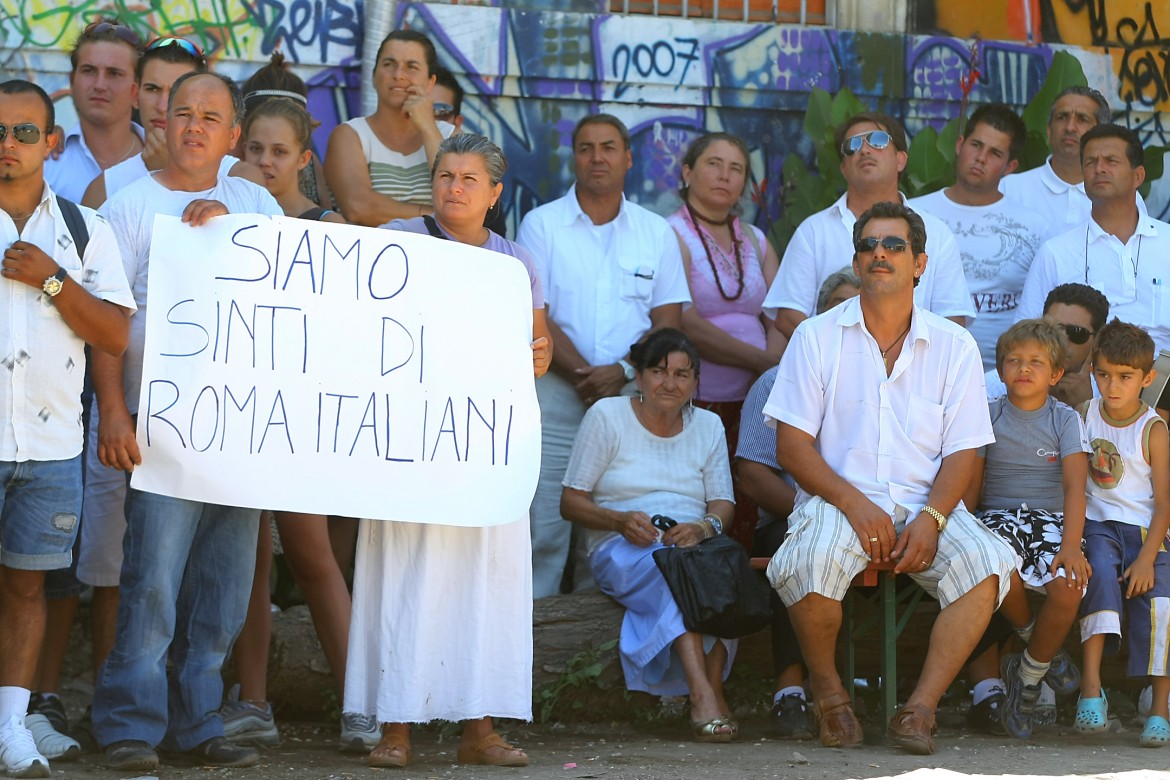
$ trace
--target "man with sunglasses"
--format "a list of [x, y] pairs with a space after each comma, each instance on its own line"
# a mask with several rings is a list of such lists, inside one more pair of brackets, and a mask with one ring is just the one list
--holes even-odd
[[1079, 282], [1100, 290], [1108, 299], [1112, 316], [1145, 327], [1159, 350], [1170, 350], [1170, 273], [1165, 262], [1170, 255], [1170, 225], [1152, 217], [1138, 208], [1137, 193], [1145, 179], [1144, 154], [1140, 139], [1133, 130], [1116, 124], [1101, 124], [1081, 135], [1081, 154], [1085, 190], [1093, 206], [1089, 219], [1046, 241], [1039, 250], [1026, 279], [1017, 316], [1023, 318], [1040, 316], [1042, 304], [1051, 289], [1063, 283]]
[[777, 429], [777, 461], [800, 487], [787, 536], [767, 567], [768, 578], [788, 609], [806, 663], [822, 744], [831, 747], [856, 747], [863, 735], [834, 662], [842, 615], [841, 603], [854, 577], [871, 561], [893, 561], [941, 603], [924, 665], [914, 689], [888, 726], [887, 741], [913, 754], [934, 753], [935, 710], [941, 698], [973, 650], [999, 601], [1006, 595], [1014, 563], [1011, 552], [960, 503], [978, 447], [993, 441], [977, 346], [967, 331], [915, 304], [914, 283], [927, 269], [924, 220], [901, 203], [881, 202], [860, 216], [854, 227], [854, 269], [861, 281], [861, 295], [799, 325], [780, 363], [776, 381], [762, 413]]
[[[852, 230], [858, 216], [878, 202], [905, 202], [898, 188], [898, 179], [907, 162], [906, 133], [896, 119], [879, 112], [863, 112], [852, 117], [836, 129], [835, 144], [841, 155], [841, 170], [847, 184], [846, 192], [831, 206], [809, 217], [799, 225], [786, 249], [778, 271], [763, 305], [778, 310], [774, 325], [789, 338], [797, 324], [814, 314], [818, 292], [825, 279], [844, 264], [853, 252]], [[914, 298], [917, 305], [962, 324], [976, 317], [954, 237], [944, 223], [930, 215], [920, 212], [927, 231], [926, 253], [930, 260], [915, 289]]]
[[909, 201], [910, 207], [936, 215], [952, 230], [958, 243], [963, 267], [977, 317], [969, 328], [979, 346], [985, 371], [995, 371], [995, 341], [1012, 324], [1026, 274], [1049, 225], [1039, 213], [1022, 204], [1006, 199], [999, 190], [1000, 180], [1015, 169], [1028, 134], [1025, 125], [1012, 109], [1002, 103], [981, 106], [972, 114], [956, 144], [955, 185]]
[[56, 192], [76, 202], [81, 202], [86, 188], [99, 173], [141, 152], [145, 146], [143, 128], [130, 120], [137, 91], [134, 75], [143, 42], [133, 29], [115, 19], [102, 18], [88, 25], [80, 35], [71, 53], [70, 88], [79, 122], [67, 131], [63, 140], [59, 141], [59, 153], [45, 164], [45, 178]]
[[56, 733], [43, 714], [27, 714], [46, 630], [45, 574], [70, 565], [82, 498], [81, 447], [81, 393], [86, 364], [85, 343], [116, 356], [126, 348], [129, 330], [128, 315], [135, 308], [113, 234], [105, 221], [87, 208], [76, 212], [89, 234], [81, 254], [66, 209], [44, 177], [45, 160], [54, 144], [54, 106], [40, 86], [14, 79], [0, 84], [0, 228], [4, 232], [0, 295], [5, 302], [0, 322], [0, 361], [8, 368], [0, 385], [0, 404], [7, 414], [0, 428], [0, 622], [0, 767], [13, 777], [49, 777], [48, 761], [38, 746], [48, 736], [53, 757], [76, 757], [79, 744]]

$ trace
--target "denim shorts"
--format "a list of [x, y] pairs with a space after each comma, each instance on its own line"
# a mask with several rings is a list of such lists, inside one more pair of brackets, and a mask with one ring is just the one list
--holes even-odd
[[0, 564], [17, 570], [46, 571], [71, 566], [72, 549], [77, 532], [82, 498], [81, 454], [68, 460], [48, 461], [0, 462], [0, 485], [4, 486], [0, 499]]

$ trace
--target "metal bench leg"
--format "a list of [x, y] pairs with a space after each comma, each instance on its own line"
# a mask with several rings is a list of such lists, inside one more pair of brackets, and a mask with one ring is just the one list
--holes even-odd
[[892, 572], [882, 572], [879, 585], [882, 616], [882, 627], [881, 662], [883, 677], [881, 697], [883, 714], [886, 724], [892, 719], [897, 709], [897, 638], [899, 633], [897, 624], [895, 576]]
[[850, 700], [855, 702], [855, 684], [856, 655], [854, 647], [854, 636], [855, 632], [854, 617], [854, 595], [851, 588], [846, 594], [842, 603], [842, 628], [846, 640], [845, 644], [844, 683], [845, 690]]

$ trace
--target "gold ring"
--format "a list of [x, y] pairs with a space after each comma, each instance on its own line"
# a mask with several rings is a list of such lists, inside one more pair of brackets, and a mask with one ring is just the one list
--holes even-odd
[[875, 543], [879, 541], [878, 537], [871, 537], [870, 540], [871, 543]]

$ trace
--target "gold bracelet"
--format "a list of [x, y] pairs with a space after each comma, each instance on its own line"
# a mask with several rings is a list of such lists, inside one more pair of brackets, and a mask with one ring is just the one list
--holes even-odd
[[921, 511], [926, 513], [929, 515], [936, 521], [939, 533], [941, 533], [946, 529], [948, 517], [940, 511], [934, 508], [929, 505], [925, 505]]

